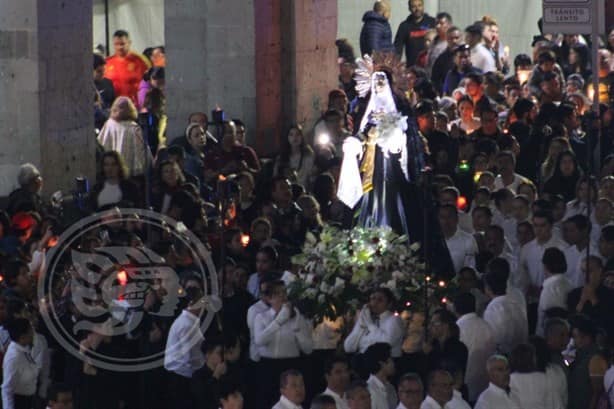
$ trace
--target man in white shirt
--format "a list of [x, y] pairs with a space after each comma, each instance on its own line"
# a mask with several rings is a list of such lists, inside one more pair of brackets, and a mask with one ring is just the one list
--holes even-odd
[[[506, 239], [504, 229], [498, 225], [492, 225], [487, 228], [484, 236], [486, 249], [489, 252], [495, 257], [499, 257], [504, 259], [510, 264], [510, 271], [516, 272], [517, 266], [517, 258], [514, 254], [511, 245]], [[510, 282], [514, 283], [513, 277], [510, 277]]]
[[394, 363], [390, 354], [390, 345], [386, 343], [377, 343], [370, 346], [364, 354], [364, 358], [365, 366], [370, 375], [367, 381], [368, 389], [371, 396], [371, 409], [393, 409], [397, 402], [396, 392], [394, 386], [390, 383], [390, 379], [394, 376], [395, 370]]
[[31, 355], [31, 351], [34, 333], [30, 322], [24, 318], [17, 318], [12, 321], [8, 327], [11, 340], [3, 361], [2, 407], [8, 409], [30, 408], [32, 406], [35, 393], [36, 393], [37, 381], [40, 369], [35, 362]]
[[501, 151], [496, 155], [497, 166], [499, 173], [495, 179], [495, 189], [498, 190], [502, 188], [506, 188], [510, 190], [515, 194], [519, 185], [527, 180], [526, 178], [514, 172], [516, 168], [516, 160], [514, 154], [510, 151]]
[[399, 403], [396, 409], [420, 409], [420, 405], [424, 398], [424, 387], [421, 379], [419, 375], [414, 373], [407, 373], [400, 378], [398, 385], [398, 391]]
[[538, 304], [538, 316], [536, 330], [536, 335], [543, 336], [544, 332], [545, 314], [548, 309], [556, 307], [566, 309], [567, 307], [567, 297], [573, 287], [565, 275], [567, 267], [565, 256], [561, 250], [553, 247], [545, 250], [542, 260], [545, 275], [546, 279], [544, 281]]
[[169, 331], [164, 358], [164, 366], [170, 376], [170, 389], [173, 401], [178, 409], [190, 408], [193, 403], [193, 397], [190, 386], [193, 373], [204, 366], [205, 358], [201, 348], [204, 338], [201, 329], [200, 317], [205, 309], [203, 290], [198, 281], [189, 279], [185, 286], [185, 291], [188, 305], [174, 321]]
[[391, 347], [391, 354], [393, 358], [397, 358], [401, 356], [401, 347], [405, 330], [403, 323], [400, 317], [396, 316], [392, 313], [391, 309], [394, 304], [394, 295], [388, 288], [379, 288], [372, 293], [368, 302], [359, 313], [354, 327], [344, 342], [344, 350], [348, 353], [364, 353], [370, 345], [380, 342], [388, 343]]
[[371, 404], [371, 396], [368, 389], [367, 383], [361, 380], [356, 381], [352, 382], [346, 392], [347, 400], [349, 409], [372, 409]]
[[312, 336], [312, 325], [288, 302], [284, 281], [278, 280], [271, 282], [268, 286], [265, 295], [270, 304], [270, 308], [257, 316], [254, 325], [254, 338], [261, 360], [258, 373], [259, 404], [267, 405], [273, 403], [277, 391], [271, 384], [271, 379], [277, 379], [284, 369], [295, 367], [297, 358], [304, 354], [311, 354], [313, 346]]
[[259, 294], [261, 299], [249, 307], [247, 314], [247, 324], [250, 334], [249, 354], [251, 361], [258, 362], [260, 358], [255, 342], [254, 329], [255, 318], [261, 313], [269, 309], [270, 307], [264, 295], [266, 293], [268, 284], [275, 280], [273, 274], [266, 274], [260, 282]]
[[428, 394], [419, 409], [470, 409], [470, 406], [460, 398], [454, 396], [454, 391], [453, 387], [454, 383], [452, 375], [447, 370], [434, 370], [429, 374], [428, 381]]
[[564, 241], [554, 236], [552, 231], [553, 219], [550, 213], [542, 211], [538, 211], [534, 213], [532, 220], [535, 234], [535, 239], [523, 246], [520, 252], [519, 263], [519, 271], [521, 279], [527, 295], [527, 300], [529, 304], [533, 304], [537, 302], [539, 294], [544, 278], [542, 259], [545, 249], [552, 247], [556, 247], [562, 251], [566, 251], [568, 246]]
[[282, 373], [280, 379], [280, 389], [281, 395], [280, 399], [271, 409], [302, 409], [302, 404], [305, 399], [305, 387], [302, 374], [298, 370], [291, 369]]
[[57, 383], [50, 386], [47, 396], [48, 405], [47, 403], [47, 409], [73, 409], [73, 401], [72, 390], [69, 385], [65, 384]]
[[485, 287], [485, 292], [491, 299], [484, 313], [484, 319], [491, 327], [499, 350], [504, 353], [510, 353], [515, 346], [526, 341], [528, 336], [528, 324], [526, 310], [512, 297], [506, 294], [508, 277], [510, 275], [505, 271], [499, 270], [489, 272], [483, 276]]
[[489, 385], [487, 389], [481, 393], [474, 409], [520, 409], [510, 395], [510, 371], [507, 359], [501, 355], [493, 355], [488, 359], [486, 364], [489, 380]]
[[455, 312], [458, 317], [457, 324], [460, 330], [460, 339], [466, 346], [468, 350], [468, 355], [467, 366], [464, 379], [468, 389], [468, 398], [470, 402], [474, 402], [482, 391], [488, 386], [488, 377], [484, 363], [491, 355], [495, 353], [496, 345], [493, 332], [488, 323], [476, 314], [476, 301], [474, 296], [469, 293], [461, 293], [454, 300], [454, 308]]
[[604, 197], [600, 197], [597, 201], [595, 205], [595, 209], [592, 215], [591, 244], [596, 245], [599, 241], [601, 231], [604, 227], [613, 225], [612, 216], [614, 208], [613, 203], [608, 199]]
[[478, 251], [477, 244], [473, 236], [463, 231], [458, 228], [458, 211], [455, 206], [449, 205], [443, 205], [439, 207], [438, 215], [439, 223], [446, 242], [447, 247], [454, 265], [455, 273], [458, 273], [463, 266], [475, 267], [475, 256]]
[[[582, 260], [586, 258], [586, 250], [589, 243], [589, 232], [591, 228], [588, 217], [579, 214], [571, 217], [564, 221], [563, 226], [563, 236], [566, 242], [570, 245], [565, 253], [565, 257], [567, 262], [567, 270], [566, 275], [573, 288], [583, 287], [586, 281], [586, 277], [582, 269]], [[598, 255], [598, 249], [591, 244], [590, 254], [594, 255]]]
[[465, 38], [466, 42], [471, 48], [471, 62], [473, 66], [479, 69], [484, 73], [497, 71], [496, 64], [493, 54], [487, 49], [483, 42], [483, 35], [484, 25], [481, 23], [477, 23], [470, 26], [465, 29]]
[[327, 383], [327, 387], [323, 394], [328, 395], [334, 398], [337, 408], [338, 409], [348, 409], [348, 404], [345, 396], [345, 392], [349, 384], [350, 379], [349, 366], [347, 360], [344, 358], [339, 356], [335, 356], [325, 363], [325, 378]]

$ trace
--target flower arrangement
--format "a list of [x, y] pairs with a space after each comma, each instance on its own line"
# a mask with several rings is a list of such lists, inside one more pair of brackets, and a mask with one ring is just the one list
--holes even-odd
[[[358, 309], [367, 301], [370, 291], [379, 287], [387, 287], [392, 291], [403, 308], [412, 306], [416, 309], [424, 308], [424, 297], [433, 298], [448, 285], [441, 282], [434, 283], [425, 274], [425, 265], [420, 259], [418, 243], [410, 244], [407, 236], [400, 236], [387, 227], [379, 227], [371, 228], [357, 227], [351, 230], [344, 230], [331, 226], [325, 226], [318, 241], [313, 235], [308, 235], [301, 253], [293, 258], [293, 264], [301, 266], [301, 270], [289, 284], [289, 298], [304, 314], [320, 323], [325, 317], [333, 320]], [[424, 291], [425, 285], [429, 286], [427, 295]]]

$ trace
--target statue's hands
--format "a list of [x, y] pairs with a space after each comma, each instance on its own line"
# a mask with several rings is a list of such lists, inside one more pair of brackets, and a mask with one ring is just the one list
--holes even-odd
[[354, 157], [358, 156], [362, 154], [362, 144], [360, 140], [354, 137], [349, 137], [344, 140], [343, 146], [343, 150], [344, 156], [350, 157]]

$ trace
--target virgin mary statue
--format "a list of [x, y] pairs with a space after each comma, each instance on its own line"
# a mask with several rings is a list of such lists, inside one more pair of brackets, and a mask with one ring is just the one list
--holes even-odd
[[359, 132], [354, 136], [346, 138], [343, 145], [344, 156], [339, 181], [338, 198], [351, 208], [355, 208], [360, 202], [357, 224], [365, 227], [388, 226], [399, 234], [410, 234], [406, 215], [407, 209], [406, 188], [410, 180], [408, 142], [408, 126], [407, 117], [398, 112], [387, 75], [380, 70], [370, 76], [370, 94], [366, 109], [360, 123]]

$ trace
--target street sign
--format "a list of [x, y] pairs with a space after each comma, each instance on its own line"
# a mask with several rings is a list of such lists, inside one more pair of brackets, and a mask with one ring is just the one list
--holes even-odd
[[548, 33], [579, 34], [592, 34], [594, 24], [600, 33], [605, 33], [605, 7], [604, 0], [543, 0], [543, 32]]

